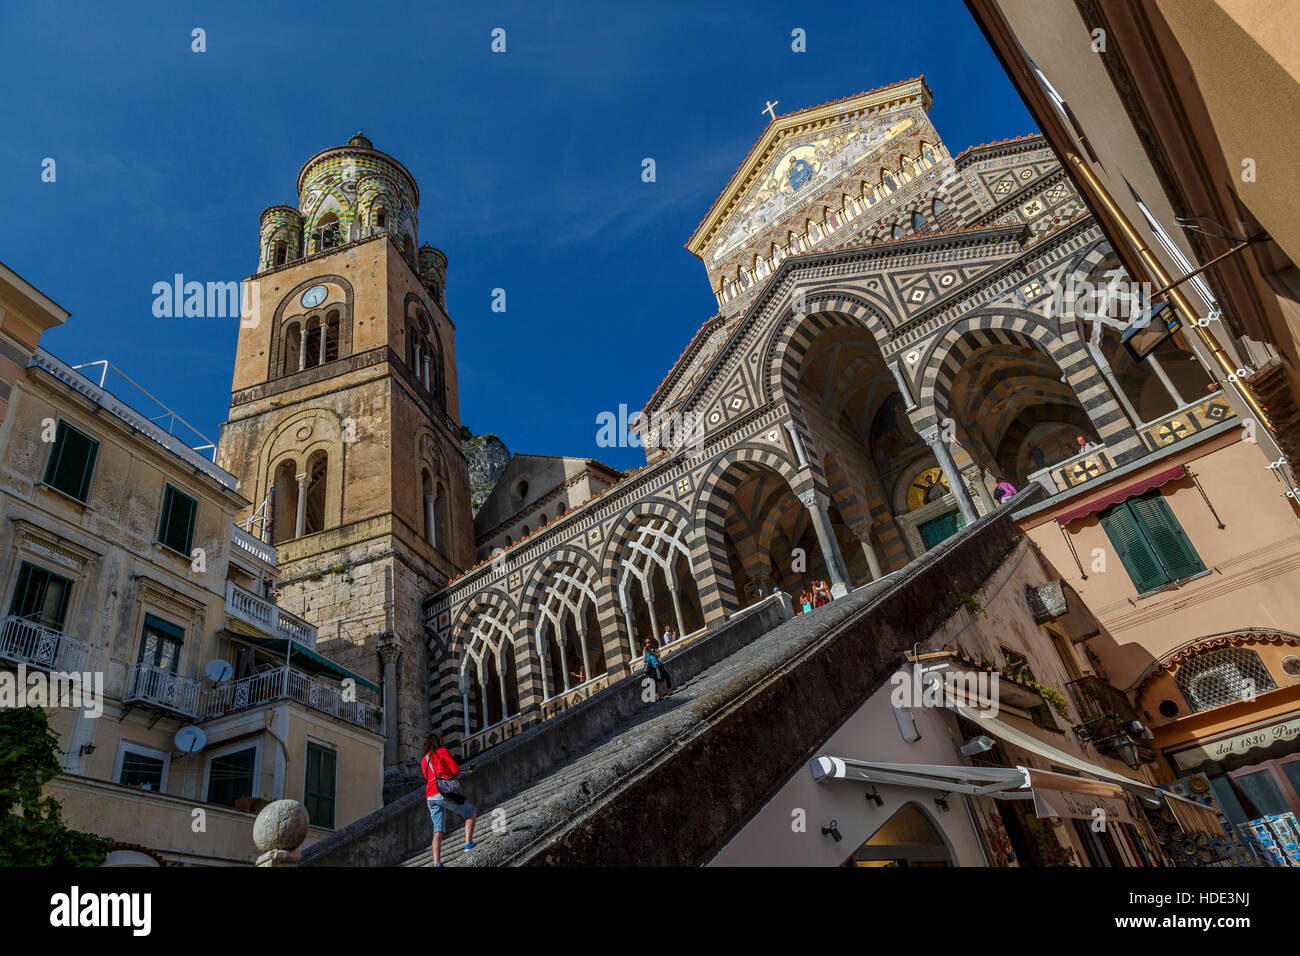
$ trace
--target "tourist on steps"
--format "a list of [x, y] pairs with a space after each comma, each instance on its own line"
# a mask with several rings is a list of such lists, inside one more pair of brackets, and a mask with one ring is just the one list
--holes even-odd
[[993, 496], [998, 503], [1002, 503], [1008, 498], [1012, 497], [1017, 494], [1017, 490], [1007, 479], [1003, 478], [997, 482], [993, 491]]
[[[643, 643], [643, 652], [645, 656], [645, 662], [643, 670], [643, 674], [654, 679], [656, 686], [656, 695], [661, 696], [667, 696], [672, 694], [672, 685], [670, 676], [658, 655], [650, 639], [646, 638]], [[658, 686], [661, 683], [667, 684], [667, 694], [659, 695]]]
[[811, 591], [806, 587], [801, 589], [799, 601], [800, 603], [801, 613], [809, 613], [813, 608]]
[[464, 819], [465, 841], [464, 850], [471, 850], [475, 845], [472, 838], [476, 816], [476, 809], [466, 801], [456, 777], [459, 773], [459, 768], [446, 747], [440, 734], [432, 732], [426, 737], [421, 766], [426, 778], [426, 800], [433, 826], [432, 847], [433, 866], [441, 867], [441, 846], [445, 825], [445, 812], [449, 810]]

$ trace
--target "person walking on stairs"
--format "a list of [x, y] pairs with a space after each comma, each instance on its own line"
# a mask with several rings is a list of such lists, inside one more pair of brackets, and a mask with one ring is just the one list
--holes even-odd
[[441, 847], [445, 826], [445, 815], [448, 810], [464, 819], [465, 844], [463, 849], [467, 851], [474, 849], [473, 834], [477, 813], [474, 807], [466, 801], [460, 782], [456, 778], [460, 771], [439, 733], [431, 732], [426, 738], [421, 766], [426, 778], [426, 801], [433, 827], [432, 846], [433, 867], [441, 867]]
[[669, 675], [651, 641], [648, 637], [643, 643], [643, 651], [645, 658], [643, 674], [654, 679], [656, 686], [656, 692], [658, 696], [658, 686], [661, 682], [667, 684], [668, 692], [664, 696], [672, 695], [672, 683]]

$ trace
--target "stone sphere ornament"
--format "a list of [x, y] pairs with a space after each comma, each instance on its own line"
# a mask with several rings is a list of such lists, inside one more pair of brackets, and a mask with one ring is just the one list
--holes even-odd
[[309, 816], [303, 804], [295, 800], [283, 799], [269, 804], [261, 810], [255, 821], [253, 829], [253, 841], [261, 852], [256, 865], [261, 866], [296, 866], [301, 857], [298, 847], [305, 841], [310, 825]]

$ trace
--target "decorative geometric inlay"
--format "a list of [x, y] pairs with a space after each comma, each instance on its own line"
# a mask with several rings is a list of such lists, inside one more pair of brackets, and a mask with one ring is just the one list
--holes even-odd
[[1042, 283], [1038, 280], [1033, 280], [1021, 288], [1023, 293], [1029, 300], [1035, 298], [1042, 294], [1044, 290]]
[[1003, 180], [996, 184], [993, 190], [994, 194], [1003, 195], [1011, 191], [1013, 184], [1011, 180]]
[[1027, 168], [1020, 171], [1019, 175], [1022, 180], [1027, 180], [1032, 177], [1033, 173], [1033, 169]]
[[1102, 469], [1099, 463], [1093, 459], [1086, 459], [1076, 464], [1071, 473], [1071, 477], [1074, 484], [1083, 483], [1095, 477], [1101, 473]]
[[1058, 203], [1069, 195], [1069, 188], [1063, 183], [1057, 183], [1050, 188], [1045, 195], [1048, 202], [1052, 204]]
[[926, 290], [919, 288], [914, 288], [909, 295], [909, 302], [914, 303], [920, 303], [924, 301], [926, 297]]
[[952, 273], [946, 273], [939, 278], [939, 284], [945, 288], [953, 285], [956, 280], [956, 276]]
[[449, 611], [445, 610], [439, 614], [437, 621], [437, 626], [439, 630], [444, 630], [449, 627], [450, 617]]
[[689, 476], [684, 476], [677, 481], [676, 486], [677, 492], [679, 496], [685, 496], [689, 494], [691, 490], [691, 482]]
[[744, 398], [738, 395], [733, 397], [730, 401], [729, 405], [734, 410], [740, 410], [744, 405]]
[[1182, 438], [1188, 431], [1188, 425], [1183, 419], [1172, 419], [1161, 426], [1158, 431], [1157, 438], [1161, 444], [1167, 444], [1172, 443]]
[[601, 538], [601, 534], [599, 526], [593, 526], [588, 532], [587, 537], [588, 543], [597, 543]]
[[709, 416], [708, 420], [710, 424], [717, 424], [721, 419], [721, 412], [714, 410]]
[[1024, 216], [1035, 216], [1045, 211], [1045, 207], [1039, 199], [1033, 199], [1021, 205], [1021, 211]]
[[1233, 414], [1229, 406], [1219, 403], [1211, 403], [1203, 409], [1203, 414], [1207, 417], [1217, 421], [1222, 421]]
[[777, 442], [779, 439], [779, 429], [774, 428], [767, 433], [766, 437], [768, 441], [773, 442]]
[[521, 572], [515, 571], [509, 575], [508, 582], [508, 587], [512, 590], [518, 588], [521, 583]]

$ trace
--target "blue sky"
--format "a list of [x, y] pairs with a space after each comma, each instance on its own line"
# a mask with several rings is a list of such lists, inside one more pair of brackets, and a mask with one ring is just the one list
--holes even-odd
[[[422, 188], [421, 236], [449, 257], [448, 307], [456, 327], [462, 421], [477, 433], [496, 432], [514, 452], [592, 456], [622, 468], [645, 462], [639, 448], [598, 448], [596, 417], [603, 410], [640, 409], [701, 323], [716, 311], [703, 265], [682, 247], [768, 121], [760, 111], [770, 98], [782, 113], [924, 73], [934, 93], [933, 119], [949, 150], [1033, 131], [1031, 120], [961, 0], [803, 4], [734, 2], [450, 4], [446, 3], [7, 3], [0, 10], [0, 76], [7, 113], [0, 148], [11, 216], [0, 259], [72, 313], [42, 344], [72, 364], [107, 358], [214, 440], [228, 407], [237, 328], [235, 320], [154, 318], [152, 286], [179, 273], [201, 282], [241, 279], [256, 270], [258, 214], [272, 203], [295, 203], [295, 174], [313, 152], [343, 142], [358, 129], [410, 169]], [[491, 30], [506, 29], [507, 53], [491, 53]], [[791, 52], [791, 30], [806, 30], [807, 53]], [[207, 53], [191, 52], [193, 28], [206, 30]], [[656, 160], [657, 182], [640, 180], [644, 157]], [[506, 289], [507, 312], [490, 310], [494, 288]], [[57, 162], [57, 182], [40, 181], [45, 157]]]

